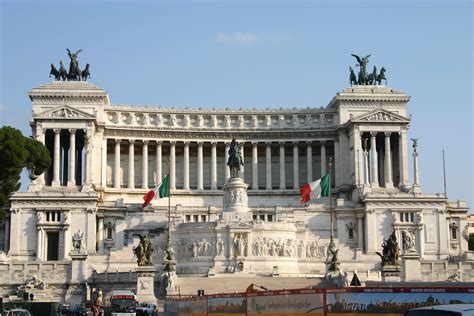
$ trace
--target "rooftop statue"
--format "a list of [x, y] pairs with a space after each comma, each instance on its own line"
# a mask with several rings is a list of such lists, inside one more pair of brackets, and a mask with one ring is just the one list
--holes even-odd
[[364, 56], [359, 56], [354, 54], [350, 54], [355, 57], [358, 63], [356, 66], [360, 68], [357, 79], [352, 67], [349, 67], [349, 72], [350, 72], [349, 76], [350, 84], [363, 85], [380, 85], [383, 79], [386, 85], [387, 81], [385, 75], [386, 69], [383, 67], [380, 68], [380, 71], [377, 75], [377, 68], [378, 67], [374, 66], [373, 70], [369, 75], [367, 72], [367, 63], [368, 65], [370, 55]]
[[56, 81], [67, 81], [65, 80], [72, 81], [86, 81], [90, 76], [89, 68], [89, 64], [86, 64], [86, 67], [81, 71], [79, 67], [78, 55], [82, 50], [81, 48], [75, 52], [71, 52], [68, 48], [66, 48], [70, 62], [69, 71], [67, 73], [62, 61], [60, 61], [60, 66], [59, 70], [51, 63], [50, 78], [52, 74]]
[[230, 145], [230, 147], [228, 153], [229, 159], [228, 157], [227, 165], [230, 168], [231, 178], [238, 178], [239, 176], [239, 172], [241, 168], [244, 164], [243, 158], [242, 158], [240, 145], [233, 139]]

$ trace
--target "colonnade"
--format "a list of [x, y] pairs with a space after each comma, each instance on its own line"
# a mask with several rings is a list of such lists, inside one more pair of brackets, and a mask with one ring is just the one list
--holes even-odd
[[92, 144], [87, 140], [86, 133], [81, 129], [64, 129], [57, 128], [53, 129], [46, 129], [38, 135], [37, 140], [46, 145], [50, 152], [52, 160], [51, 167], [46, 172], [39, 176], [39, 181], [46, 184], [55, 187], [62, 186], [75, 187], [73, 186], [89, 183], [91, 164], [88, 160], [93, 156], [88, 153], [90, 153]]
[[[169, 165], [170, 189], [176, 189], [176, 165], [177, 157], [176, 153], [177, 147], [182, 155], [182, 189], [187, 190], [194, 188], [198, 190], [204, 190], [204, 146], [210, 149], [210, 163], [208, 173], [210, 177], [210, 190], [218, 190], [218, 164], [224, 167], [224, 180], [230, 177], [229, 168], [226, 166], [230, 142], [176, 141], [168, 141], [164, 144], [161, 140], [156, 141], [127, 139], [110, 139], [113, 148], [108, 154], [114, 154], [112, 170], [113, 180], [109, 185], [116, 189], [122, 188], [123, 184], [122, 175], [120, 171], [121, 165], [121, 152], [127, 152], [126, 147], [128, 147], [128, 182], [126, 189], [136, 189], [135, 164], [135, 147], [138, 142], [142, 145], [141, 174], [141, 189], [147, 189], [153, 180], [149, 178], [149, 148], [156, 148], [154, 159], [156, 163], [154, 167], [155, 184], [160, 183], [163, 176], [163, 165]], [[241, 171], [240, 177], [244, 178], [244, 173], [250, 177], [245, 180], [251, 183], [250, 189], [255, 190], [263, 189], [263, 187], [259, 187], [259, 175], [265, 177], [264, 189], [271, 190], [275, 188], [272, 179], [272, 172], [274, 168], [278, 168], [280, 177], [278, 185], [279, 190], [298, 189], [303, 183], [313, 182], [313, 170], [316, 160], [313, 156], [313, 146], [318, 145], [319, 167], [321, 176], [327, 173], [327, 146], [329, 142], [323, 141], [265, 142], [250, 141], [242, 152], [245, 164]], [[307, 176], [300, 179], [300, 161], [304, 160], [299, 157], [300, 149], [306, 149], [306, 164]], [[293, 179], [289, 187], [286, 178], [288, 165], [285, 159], [291, 159], [293, 164], [292, 171]], [[195, 153], [196, 170], [190, 171], [190, 145]], [[272, 160], [272, 147], [279, 147], [279, 164]], [[258, 172], [262, 167], [259, 162], [259, 147], [264, 155], [265, 172]], [[196, 183], [190, 186], [190, 172], [196, 172]], [[169, 161], [163, 161], [163, 149], [164, 145], [169, 157]], [[247, 152], [251, 144], [250, 159], [246, 156]], [[251, 168], [251, 173], [245, 173], [245, 168]], [[288, 146], [292, 146], [292, 151], [286, 150]], [[330, 142], [331, 146], [334, 146], [334, 142]], [[265, 146], [265, 151], [261, 147]]]

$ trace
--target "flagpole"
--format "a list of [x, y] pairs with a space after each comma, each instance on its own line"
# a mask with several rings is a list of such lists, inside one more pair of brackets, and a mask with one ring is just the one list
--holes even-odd
[[445, 154], [444, 147], [442, 151], [443, 159], [443, 169], [444, 185], [444, 192], [445, 198], [447, 198], [447, 194], [446, 179], [445, 161]]
[[170, 160], [170, 156], [168, 156], [168, 194], [168, 239], [170, 239], [170, 222], [171, 208], [171, 204], [170, 199], [171, 201], [170, 184], [170, 176], [171, 172], [170, 167], [171, 167]]
[[330, 214], [331, 232], [331, 243], [333, 240], [333, 214], [332, 199], [331, 195], [332, 179], [332, 157], [329, 157], [329, 200]]

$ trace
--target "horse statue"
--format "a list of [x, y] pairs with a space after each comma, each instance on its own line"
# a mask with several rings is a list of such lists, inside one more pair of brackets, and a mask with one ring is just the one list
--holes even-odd
[[353, 69], [350, 65], [349, 67], [350, 75], [350, 85], [352, 86], [353, 84], [357, 85], [357, 79]]
[[377, 74], [377, 70], [376, 66], [374, 66], [373, 71], [373, 72], [368, 75], [367, 78], [367, 84], [372, 85], [376, 84]]
[[228, 150], [228, 155], [229, 157], [227, 162], [227, 166], [229, 166], [232, 179], [233, 178], [238, 178], [239, 176], [239, 172], [244, 164], [244, 162], [241, 153], [240, 145], [233, 139], [230, 145], [229, 152]]
[[89, 65], [89, 63], [87, 63], [85, 68], [81, 73], [82, 80], [85, 81], [88, 79], [86, 78], [90, 78]]
[[400, 254], [400, 252], [397, 240], [395, 233], [395, 231], [393, 231], [389, 238], [387, 240], [383, 240], [382, 249], [383, 247], [383, 249], [382, 253], [378, 252], [375, 253], [381, 258], [381, 263], [382, 267], [386, 265], [398, 265], [398, 261]]
[[50, 76], [50, 78], [52, 74], [54, 76], [56, 81], [59, 81], [60, 79], [60, 73], [52, 63], [51, 65]]
[[65, 81], [67, 77], [67, 74], [66, 70], [62, 61], [60, 61], [60, 64], [59, 75], [63, 81]]
[[387, 84], [387, 80], [385, 76], [385, 72], [386, 70], [383, 66], [380, 70], [380, 72], [378, 76], [377, 74], [376, 80], [379, 85], [381, 85], [382, 80], [385, 80], [385, 85]]

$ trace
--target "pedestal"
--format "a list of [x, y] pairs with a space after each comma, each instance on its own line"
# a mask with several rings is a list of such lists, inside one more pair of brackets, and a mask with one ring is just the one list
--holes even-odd
[[404, 280], [402, 281], [420, 281], [421, 279], [420, 262], [420, 256], [417, 254], [407, 254], [402, 256], [402, 263], [404, 274]]
[[243, 179], [239, 178], [229, 178], [225, 184], [223, 188], [224, 193], [223, 204], [223, 213], [230, 212], [244, 213], [249, 211], [248, 208], [248, 202], [247, 189], [248, 185], [244, 183]]
[[72, 260], [71, 263], [71, 272], [68, 287], [66, 291], [65, 298], [66, 303], [73, 305], [80, 304], [86, 300], [87, 286], [86, 281], [88, 277], [87, 272], [87, 253], [70, 252], [70, 256]]
[[399, 282], [401, 281], [400, 276], [400, 267], [396, 265], [384, 265], [386, 266], [382, 267], [381, 274], [382, 282]]
[[137, 273], [137, 302], [142, 303], [157, 304], [157, 300], [154, 293], [154, 288], [155, 266], [139, 266], [136, 271]]

